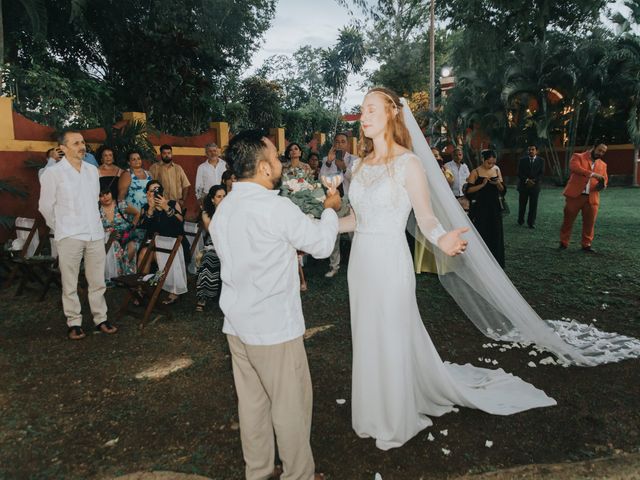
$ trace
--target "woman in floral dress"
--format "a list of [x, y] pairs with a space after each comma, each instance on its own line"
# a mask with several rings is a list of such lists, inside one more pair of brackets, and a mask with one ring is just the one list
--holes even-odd
[[99, 209], [103, 226], [106, 236], [110, 236], [112, 232], [116, 231], [116, 237], [112, 245], [113, 250], [116, 262], [116, 276], [126, 275], [136, 273], [136, 254], [138, 247], [136, 240], [131, 236], [131, 232], [134, 227], [131, 221], [131, 216], [121, 211], [116, 203], [113, 199], [110, 188], [102, 188], [100, 193], [99, 202]]

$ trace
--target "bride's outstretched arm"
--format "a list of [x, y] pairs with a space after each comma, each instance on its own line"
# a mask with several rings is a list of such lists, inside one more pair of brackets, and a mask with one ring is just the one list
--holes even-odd
[[462, 233], [466, 232], [469, 228], [462, 228], [446, 232], [434, 214], [431, 205], [430, 194], [426, 174], [422, 165], [417, 157], [413, 156], [409, 158], [405, 173], [405, 184], [413, 209], [417, 223], [423, 235], [432, 243], [437, 246], [446, 254], [452, 256], [463, 252], [466, 247], [467, 242], [460, 237]]
[[350, 207], [350, 213], [346, 216], [339, 219], [339, 233], [347, 233], [355, 231], [356, 225], [356, 219], [355, 212]]

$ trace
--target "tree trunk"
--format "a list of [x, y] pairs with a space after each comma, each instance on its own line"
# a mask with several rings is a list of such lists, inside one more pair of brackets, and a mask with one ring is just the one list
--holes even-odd
[[[0, 0], [0, 68], [4, 66], [4, 32], [3, 23], [2, 4], [2, 0]], [[0, 84], [2, 84], [2, 74], [0, 71]]]
[[634, 187], [638, 187], [638, 162], [640, 159], [640, 145], [635, 145], [634, 151], [633, 164], [633, 170], [632, 186]]
[[429, 31], [430, 51], [430, 107], [432, 111], [435, 111], [435, 0], [431, 0], [430, 9], [430, 29]]

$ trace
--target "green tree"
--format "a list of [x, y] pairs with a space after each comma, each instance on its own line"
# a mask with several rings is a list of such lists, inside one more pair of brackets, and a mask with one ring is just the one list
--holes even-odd
[[242, 102], [246, 106], [247, 118], [250, 126], [256, 128], [267, 129], [280, 126], [282, 121], [282, 88], [278, 83], [270, 81], [254, 76], [246, 79], [242, 82]]

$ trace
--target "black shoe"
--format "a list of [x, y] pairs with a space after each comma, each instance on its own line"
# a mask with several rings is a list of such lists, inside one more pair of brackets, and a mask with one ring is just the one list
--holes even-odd
[[594, 250], [593, 250], [591, 246], [586, 246], [588, 247], [582, 247], [582, 251], [585, 253], [594, 254], [597, 252]]
[[524, 221], [519, 221], [517, 222], [519, 226], [522, 226], [524, 223]]
[[567, 246], [561, 243], [560, 242], [558, 249], [561, 250], [566, 250], [567, 248]]
[[533, 225], [528, 225], [528, 228], [531, 229], [535, 229], [535, 226]]

